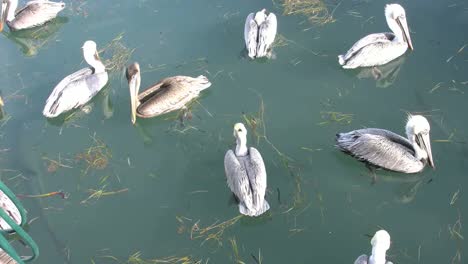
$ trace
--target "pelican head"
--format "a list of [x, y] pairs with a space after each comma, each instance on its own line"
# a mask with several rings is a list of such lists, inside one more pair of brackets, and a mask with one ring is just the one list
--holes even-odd
[[246, 138], [247, 132], [247, 131], [243, 123], [237, 123], [234, 125], [234, 129], [233, 133], [234, 137], [238, 138], [241, 137]]
[[264, 21], [265, 21], [267, 16], [266, 13], [266, 9], [262, 9], [262, 10], [256, 13], [254, 19], [256, 22], [259, 27]]
[[378, 248], [385, 251], [389, 249], [390, 247], [391, 242], [390, 240], [390, 236], [388, 232], [384, 230], [380, 230], [376, 232], [371, 241], [371, 244], [373, 248]]
[[136, 62], [127, 67], [126, 74], [126, 78], [127, 78], [130, 91], [131, 109], [131, 118], [132, 124], [135, 124], [136, 120], [136, 111], [139, 104], [138, 97], [138, 93], [140, 86], [141, 77], [140, 76], [140, 68], [139, 64]]
[[409, 115], [406, 127], [406, 133], [415, 150], [415, 156], [420, 159], [423, 159], [427, 161], [431, 167], [435, 168], [433, 160], [431, 149], [429, 131], [430, 133], [430, 127], [429, 123], [426, 118], [420, 115]]
[[411, 50], [413, 50], [413, 47], [409, 32], [408, 26], [407, 24], [405, 10], [401, 5], [397, 4], [388, 4], [385, 8], [385, 15], [389, 26], [398, 38], [405, 41]]
[[244, 156], [248, 154], [247, 143], [247, 130], [243, 123], [237, 123], [234, 125], [234, 129], [233, 133], [236, 140], [236, 148], [235, 152], [237, 156]]
[[83, 44], [82, 48], [83, 52], [83, 56], [85, 60], [90, 66], [94, 68], [94, 72], [97, 73], [105, 72], [105, 67], [100, 60], [97, 49], [97, 45], [94, 41], [90, 40], [88, 40]]

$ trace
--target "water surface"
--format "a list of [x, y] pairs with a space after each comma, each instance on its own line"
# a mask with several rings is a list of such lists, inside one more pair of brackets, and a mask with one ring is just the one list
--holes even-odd
[[[400, 2], [405, 7], [415, 49], [383, 69], [390, 77], [376, 81], [368, 71], [340, 69], [336, 56], [345, 51], [359, 38], [369, 33], [388, 31], [383, 14], [385, 1], [348, 1], [328, 3], [336, 21], [322, 26], [311, 24], [302, 16], [283, 16], [281, 2], [239, 0], [200, 1], [132, 1], [66, 1], [68, 6], [58, 21], [48, 25], [44, 36], [31, 38], [32, 32], [15, 35], [4, 34], [0, 43], [0, 87], [8, 119], [0, 128], [2, 138], [0, 158], [2, 180], [18, 194], [35, 194], [63, 190], [71, 195], [66, 201], [56, 197], [41, 200], [23, 199], [30, 220], [37, 217], [28, 230], [40, 246], [41, 254], [38, 263], [115, 263], [111, 256], [123, 261], [138, 251], [144, 259], [187, 256], [210, 263], [254, 263], [260, 252], [263, 263], [352, 263], [359, 254], [370, 252], [369, 236], [382, 227], [392, 235], [392, 246], [387, 255], [395, 263], [463, 263], [468, 249], [466, 243], [451, 228], [466, 238], [466, 231], [458, 226], [467, 214], [466, 178], [467, 160], [467, 51], [456, 52], [467, 43], [468, 5], [463, 1], [426, 2], [421, 0]], [[139, 61], [142, 69], [142, 88], [168, 75], [206, 75], [213, 84], [192, 107], [192, 118], [181, 127], [176, 113], [148, 120], [138, 119], [137, 126], [131, 126], [128, 89], [120, 68], [112, 73], [108, 87], [90, 103], [91, 112], [76, 111], [70, 121], [46, 120], [41, 114], [46, 99], [53, 88], [64, 76], [84, 67], [80, 48], [85, 40], [92, 39], [102, 48], [123, 31], [121, 43], [133, 51], [130, 61]], [[364, 165], [334, 149], [334, 133], [365, 127], [381, 127], [403, 134], [407, 112], [422, 113], [430, 120], [433, 153], [436, 169], [409, 176], [377, 170], [377, 183], [372, 184], [371, 174]], [[225, 182], [223, 159], [227, 149], [233, 147], [232, 127], [235, 122], [245, 121], [244, 116], [257, 118], [259, 138], [249, 129], [249, 142], [262, 152], [268, 172], [268, 200], [272, 208], [268, 214], [256, 219], [243, 218], [225, 229], [219, 239], [204, 242], [207, 232], [198, 237], [196, 227], [202, 228], [234, 218], [238, 213]], [[278, 31], [288, 45], [275, 48], [276, 60], [251, 61], [243, 57], [243, 26], [246, 15], [264, 7], [276, 13], [279, 23]], [[91, 148], [108, 152], [106, 162], [91, 167], [83, 157]], [[88, 199], [91, 189], [118, 193]], [[333, 121], [330, 112], [346, 114], [343, 121]], [[59, 161], [63, 166], [55, 166], [50, 160]], [[238, 256], [232, 246], [234, 240], [237, 245]]]

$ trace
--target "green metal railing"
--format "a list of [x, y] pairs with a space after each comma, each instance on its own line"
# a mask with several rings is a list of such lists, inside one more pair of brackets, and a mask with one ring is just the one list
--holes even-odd
[[[11, 228], [11, 230], [0, 230], [0, 247], [12, 258], [19, 264], [31, 261], [35, 259], [39, 256], [39, 250], [37, 245], [34, 241], [24, 230], [21, 226], [27, 222], [26, 213], [21, 203], [13, 193], [4, 183], [0, 181], [0, 188], [3, 192], [12, 202], [17, 208], [20, 214], [21, 218], [21, 223], [18, 225], [5, 211], [0, 208], [0, 216]], [[22, 259], [4, 235], [15, 232], [22, 240], [32, 251], [32, 256]]]

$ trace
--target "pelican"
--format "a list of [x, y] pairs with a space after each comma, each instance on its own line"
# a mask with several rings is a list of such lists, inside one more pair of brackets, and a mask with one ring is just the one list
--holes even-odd
[[234, 125], [234, 135], [237, 145], [234, 151], [229, 149], [225, 155], [224, 163], [228, 186], [234, 194], [239, 204], [239, 210], [241, 214], [251, 216], [258, 216], [269, 210], [270, 206], [265, 199], [265, 195], [267, 184], [267, 177], [264, 163], [260, 153], [253, 147], [248, 148], [246, 144], [247, 142], [247, 131], [245, 127], [241, 122]]
[[430, 126], [426, 118], [420, 115], [409, 115], [406, 127], [406, 131], [407, 139], [390, 131], [374, 128], [361, 129], [345, 133], [340, 133], [336, 135], [337, 147], [342, 151], [355, 157], [360, 160], [375, 166], [394, 171], [406, 173], [416, 173], [422, 171], [427, 162], [434, 169], [434, 164], [432, 156], [429, 133], [430, 131]]
[[388, 232], [384, 230], [380, 230], [376, 232], [371, 241], [372, 249], [372, 253], [370, 257], [364, 254], [360, 256], [355, 260], [354, 264], [394, 264], [391, 262], [386, 260], [386, 252], [390, 247], [391, 242], [390, 240], [390, 236]]
[[54, 2], [46, 0], [34, 0], [30, 1], [22, 8], [15, 12], [18, 5], [18, 0], [1, 0], [5, 3], [2, 3], [2, 13], [1, 15], [2, 19], [0, 22], [0, 31], [3, 30], [3, 24], [5, 21], [12, 31], [14, 31], [36, 27], [41, 25], [55, 18], [59, 12], [65, 8], [65, 3], [61, 2]]
[[143, 118], [150, 118], [183, 108], [188, 103], [199, 95], [201, 91], [211, 86], [210, 82], [205, 76], [201, 75], [196, 78], [185, 76], [177, 76], [165, 78], [149, 87], [143, 92], [138, 94], [140, 87], [141, 78], [140, 75], [140, 67], [138, 63], [133, 63], [127, 67], [126, 76], [129, 85], [131, 101], [131, 120], [134, 125], [136, 121], [136, 116]]
[[248, 55], [251, 59], [270, 56], [271, 46], [274, 41], [276, 35], [277, 27], [277, 20], [275, 14], [271, 13], [271, 11], [267, 17], [266, 10], [265, 8], [255, 14], [250, 12], [246, 19], [244, 33], [245, 42], [248, 53]]
[[397, 58], [405, 53], [408, 47], [413, 51], [413, 46], [411, 40], [406, 20], [405, 10], [398, 4], [388, 4], [385, 8], [385, 13], [387, 24], [394, 33], [377, 33], [371, 34], [357, 41], [346, 54], [338, 56], [339, 64], [346, 69], [351, 69], [359, 67], [365, 67], [381, 65], [385, 64]]
[[93, 41], [89, 40], [84, 43], [82, 48], [85, 61], [90, 65], [90, 67], [84, 68], [65, 77], [54, 89], [48, 98], [42, 114], [50, 119], [70, 110], [78, 108], [84, 105], [94, 97], [108, 82], [108, 75], [105, 68], [98, 55], [96, 43]]

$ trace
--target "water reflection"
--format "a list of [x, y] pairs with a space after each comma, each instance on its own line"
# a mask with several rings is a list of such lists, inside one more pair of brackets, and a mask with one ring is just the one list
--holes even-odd
[[379, 66], [362, 68], [357, 75], [356, 75], [358, 79], [365, 79], [370, 78], [376, 80], [376, 87], [383, 88], [389, 87], [394, 83], [397, 78], [401, 68], [405, 60], [405, 56], [402, 56], [384, 65]]
[[56, 37], [59, 30], [69, 19], [66, 17], [58, 17], [43, 26], [35, 28], [17, 31], [11, 32], [2, 32], [6, 37], [18, 45], [23, 54], [28, 57], [32, 57], [37, 55], [40, 49], [42, 49], [48, 42]]
[[398, 183], [396, 192], [394, 200], [399, 203], [406, 204], [411, 203], [415, 198], [418, 192], [419, 188], [423, 185], [431, 182], [431, 178], [426, 175], [422, 173], [401, 175], [401, 173], [387, 172], [388, 173], [376, 175], [378, 183], [380, 179], [380, 181], [386, 183]]

